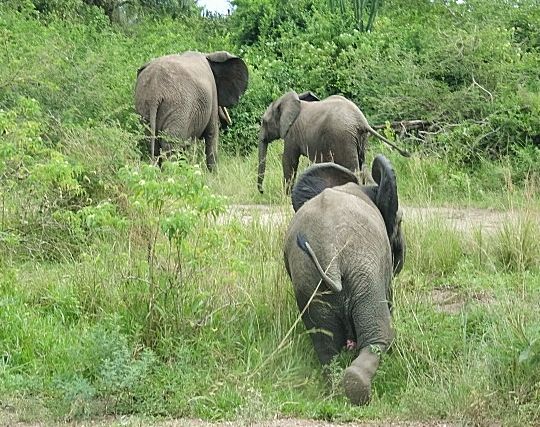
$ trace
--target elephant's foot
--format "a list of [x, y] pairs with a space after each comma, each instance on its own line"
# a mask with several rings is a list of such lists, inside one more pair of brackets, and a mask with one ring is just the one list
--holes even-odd
[[345, 393], [351, 402], [356, 405], [365, 405], [370, 401], [371, 395], [371, 381], [376, 371], [379, 364], [379, 355], [368, 347], [362, 349], [359, 355], [345, 371], [343, 381]]
[[348, 397], [352, 404], [359, 405], [364, 405], [369, 402], [371, 395], [371, 381], [366, 373], [357, 367], [351, 366], [345, 370], [343, 381], [346, 396]]

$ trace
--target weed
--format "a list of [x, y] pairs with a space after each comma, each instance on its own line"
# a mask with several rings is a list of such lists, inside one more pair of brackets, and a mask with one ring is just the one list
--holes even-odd
[[516, 217], [510, 216], [497, 235], [494, 242], [495, 247], [494, 251], [497, 262], [506, 270], [521, 272], [540, 267], [540, 243], [536, 237], [540, 232], [540, 227], [533, 213], [522, 215], [518, 213]]

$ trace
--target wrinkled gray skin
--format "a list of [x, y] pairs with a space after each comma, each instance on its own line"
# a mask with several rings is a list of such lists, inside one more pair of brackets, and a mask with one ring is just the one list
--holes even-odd
[[225, 108], [237, 104], [241, 95], [245, 92], [248, 82], [248, 71], [244, 62], [239, 58], [224, 51], [220, 51], [208, 54], [189, 52], [164, 56], [148, 62], [138, 70], [135, 91], [135, 109], [149, 126], [150, 138], [150, 150], [153, 160], [171, 147], [159, 135], [185, 140], [197, 138], [203, 138], [205, 142], [206, 163], [209, 170], [213, 170], [217, 160], [217, 147], [220, 122], [230, 124], [230, 118]]
[[313, 162], [335, 162], [354, 172], [362, 168], [367, 137], [372, 134], [397, 150], [404, 156], [410, 156], [407, 152], [400, 149], [372, 128], [361, 111], [353, 102], [339, 95], [331, 96], [321, 101], [312, 92], [306, 92], [299, 95], [292, 91], [285, 94], [270, 105], [262, 117], [259, 144], [258, 189], [262, 194], [266, 162], [267, 147], [270, 142], [280, 138], [284, 139], [284, 151], [282, 159], [284, 182], [287, 194], [294, 183], [300, 155], [306, 156]]
[[324, 163], [310, 166], [300, 177], [292, 192], [293, 206], [296, 212], [289, 226], [285, 241], [284, 256], [286, 269], [292, 281], [299, 310], [304, 310], [320, 282], [319, 290], [302, 317], [307, 330], [313, 330], [311, 338], [320, 362], [325, 366], [345, 347], [348, 340], [354, 341], [360, 353], [344, 373], [344, 385], [346, 394], [353, 404], [367, 404], [371, 395], [371, 382], [379, 363], [380, 354], [387, 350], [393, 338], [391, 323], [392, 293], [391, 282], [393, 275], [398, 274], [404, 263], [405, 244], [401, 229], [401, 213], [398, 209], [396, 178], [389, 161], [380, 154], [373, 162], [373, 175], [376, 185], [361, 186], [353, 173], [335, 163]]

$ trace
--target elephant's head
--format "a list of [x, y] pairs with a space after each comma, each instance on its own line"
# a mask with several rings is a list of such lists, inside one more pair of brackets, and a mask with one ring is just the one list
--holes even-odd
[[374, 194], [371, 198], [380, 210], [384, 220], [392, 251], [394, 276], [402, 270], [405, 256], [405, 240], [401, 229], [402, 215], [402, 211], [399, 209], [398, 200], [396, 176], [390, 161], [383, 155], [377, 155], [372, 164], [372, 175], [377, 185], [366, 187], [366, 194]]
[[212, 70], [214, 77], [218, 94], [218, 105], [224, 107], [230, 107], [236, 105], [241, 97], [247, 89], [249, 75], [247, 67], [243, 60], [225, 51], [218, 51], [205, 55]]
[[212, 70], [214, 77], [218, 94], [218, 115], [221, 127], [225, 129], [232, 124], [227, 108], [237, 104], [241, 96], [245, 93], [248, 83], [248, 70], [246, 65], [242, 59], [225, 51], [219, 51], [205, 55]]
[[265, 171], [267, 147], [270, 142], [280, 138], [284, 139], [287, 135], [291, 127], [299, 116], [301, 109], [301, 101], [311, 102], [320, 100], [311, 92], [305, 92], [299, 95], [294, 91], [290, 91], [271, 103], [264, 114], [261, 120], [261, 127], [259, 137], [259, 147], [258, 188], [260, 193], [263, 193], [262, 183], [263, 183]]
[[324, 163], [314, 164], [304, 171], [293, 188], [291, 196], [293, 208], [296, 212], [309, 200], [319, 194], [327, 188], [341, 186], [343, 191], [355, 194], [356, 190], [349, 187], [352, 182], [357, 188], [370, 198], [382, 215], [392, 251], [394, 276], [398, 274], [403, 266], [405, 254], [405, 242], [401, 228], [402, 213], [399, 209], [398, 202], [397, 185], [395, 173], [388, 159], [382, 155], [377, 155], [372, 164], [373, 185], [360, 185], [357, 176], [349, 170], [334, 163]]

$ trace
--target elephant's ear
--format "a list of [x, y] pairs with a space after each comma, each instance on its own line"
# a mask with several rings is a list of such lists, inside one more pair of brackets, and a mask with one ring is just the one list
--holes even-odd
[[319, 194], [327, 188], [338, 186], [351, 182], [358, 184], [358, 179], [355, 174], [346, 168], [334, 163], [333, 162], [315, 164], [307, 168], [298, 179], [292, 190], [291, 198], [294, 211], [297, 211], [308, 201]]
[[276, 103], [275, 107], [279, 118], [280, 137], [283, 139], [285, 138], [290, 128], [297, 118], [300, 113], [301, 103], [297, 93], [293, 91], [291, 91], [282, 96]]
[[372, 174], [373, 178], [378, 185], [374, 201], [382, 215], [384, 220], [387, 232], [389, 237], [393, 235], [397, 226], [398, 198], [396, 176], [390, 161], [384, 155], [377, 155], [373, 161], [372, 166]]
[[213, 53], [207, 54], [206, 57], [212, 70], [215, 79], [218, 95], [218, 105], [226, 107], [230, 107], [237, 104], [241, 95], [243, 95], [247, 88], [249, 76], [247, 67], [243, 60], [225, 51], [219, 51]]
[[137, 71], [137, 77], [139, 77], [140, 73], [153, 61], [150, 61], [146, 63], [140, 67]]
[[397, 275], [402, 269], [405, 257], [406, 245], [401, 228], [402, 217], [402, 213], [399, 208], [396, 177], [391, 164], [387, 158], [382, 155], [375, 156], [372, 166], [372, 176], [377, 185], [366, 185], [362, 187], [362, 191], [373, 201], [380, 211], [384, 221], [392, 252], [394, 275]]
[[298, 95], [299, 99], [302, 101], [311, 102], [320, 101], [320, 97], [319, 99], [314, 93], [310, 91], [306, 91]]

